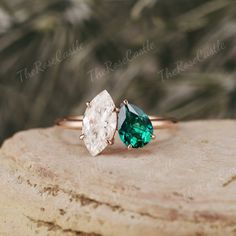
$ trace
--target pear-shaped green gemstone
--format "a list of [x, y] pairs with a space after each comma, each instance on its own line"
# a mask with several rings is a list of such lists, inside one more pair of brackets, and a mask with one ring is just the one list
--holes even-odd
[[151, 122], [148, 116], [138, 107], [134, 105], [130, 104], [123, 104], [118, 115], [118, 129], [119, 135], [123, 143], [127, 146], [131, 145], [134, 148], [139, 148], [144, 146], [150, 142], [152, 138], [153, 132], [153, 127]]

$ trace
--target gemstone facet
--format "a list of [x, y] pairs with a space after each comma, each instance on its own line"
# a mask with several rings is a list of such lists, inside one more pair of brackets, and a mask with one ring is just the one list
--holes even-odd
[[130, 146], [130, 144], [132, 148], [139, 148], [144, 146], [150, 142], [152, 138], [153, 132], [153, 127], [151, 122], [148, 116], [138, 107], [134, 105], [127, 103], [128, 104], [123, 104], [118, 115], [118, 132], [120, 137], [122, 141], [126, 146]]
[[85, 145], [92, 156], [96, 156], [106, 148], [108, 144], [108, 141], [113, 139], [116, 130], [117, 124], [117, 115], [115, 111], [115, 105], [109, 93], [105, 89], [95, 97], [88, 105], [84, 115], [83, 121], [82, 132], [84, 136], [83, 140], [84, 140]]

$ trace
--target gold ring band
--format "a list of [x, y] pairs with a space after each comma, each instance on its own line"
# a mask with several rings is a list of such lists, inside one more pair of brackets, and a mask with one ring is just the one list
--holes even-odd
[[[56, 121], [56, 125], [68, 129], [78, 130], [82, 130], [82, 128], [83, 116], [70, 116], [58, 120]], [[178, 121], [174, 118], [167, 118], [156, 116], [149, 116], [149, 118], [152, 123], [154, 129], [164, 129], [173, 128]]]

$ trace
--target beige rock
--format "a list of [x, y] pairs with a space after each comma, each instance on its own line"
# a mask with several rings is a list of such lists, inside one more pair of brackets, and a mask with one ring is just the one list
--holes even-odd
[[168, 132], [163, 130], [156, 132], [157, 139], [143, 149], [128, 151], [116, 136], [116, 144], [107, 148], [102, 155], [91, 157], [80, 140], [78, 131], [63, 130], [59, 128], [38, 129], [21, 132], [5, 142], [0, 152], [0, 236], [23, 236], [42, 235], [55, 236], [59, 235], [66, 236], [82, 235], [91, 236], [164, 236], [183, 235], [190, 236], [217, 235], [230, 236], [236, 235], [236, 121], [225, 121], [201, 121], [182, 123], [177, 131]]

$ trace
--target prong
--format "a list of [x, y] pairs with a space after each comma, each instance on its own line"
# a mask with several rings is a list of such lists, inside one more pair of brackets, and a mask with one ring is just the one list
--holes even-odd
[[153, 139], [155, 139], [156, 137], [153, 133], [151, 137]]
[[112, 140], [107, 140], [107, 142], [109, 145], [113, 145], [114, 143], [114, 139], [110, 139]]
[[84, 134], [81, 134], [79, 138], [81, 139], [79, 140], [83, 140], [85, 136]]
[[114, 112], [119, 113], [120, 109], [116, 107], [114, 108]]
[[123, 102], [123, 104], [128, 105], [128, 103], [129, 103], [127, 99], [126, 98]]
[[90, 102], [86, 102], [86, 106], [89, 107], [90, 107]]
[[132, 149], [132, 145], [130, 144], [127, 146], [128, 150], [131, 150]]

